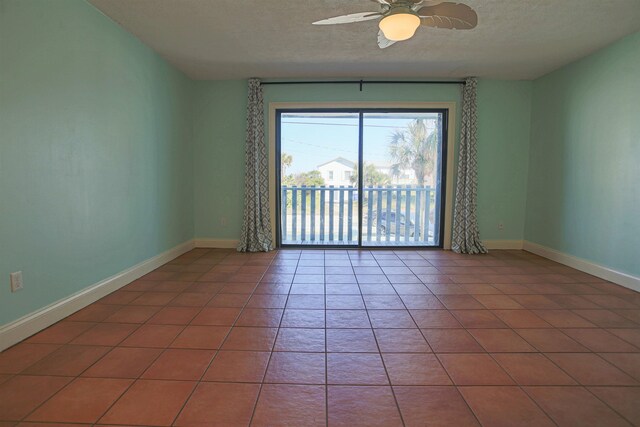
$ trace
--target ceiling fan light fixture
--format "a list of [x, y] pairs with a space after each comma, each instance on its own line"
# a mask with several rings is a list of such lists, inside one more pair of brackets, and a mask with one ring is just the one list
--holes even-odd
[[391, 10], [379, 23], [379, 28], [387, 39], [393, 41], [401, 41], [409, 39], [414, 35], [421, 22], [417, 14], [409, 8], [399, 7]]

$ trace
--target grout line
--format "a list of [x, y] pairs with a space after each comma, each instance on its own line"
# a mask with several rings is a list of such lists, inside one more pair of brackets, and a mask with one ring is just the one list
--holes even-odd
[[301, 255], [300, 253], [297, 261], [291, 286], [289, 287], [289, 291], [286, 298], [282, 315], [281, 315], [279, 324], [269, 354], [269, 356], [261, 382], [258, 391], [249, 422], [249, 426], [253, 423], [253, 419], [255, 415], [262, 391], [264, 384], [265, 379], [269, 369], [272, 357], [280, 332], [281, 326], [283, 321], [291, 290], [295, 277], [296, 272], [298, 268]]

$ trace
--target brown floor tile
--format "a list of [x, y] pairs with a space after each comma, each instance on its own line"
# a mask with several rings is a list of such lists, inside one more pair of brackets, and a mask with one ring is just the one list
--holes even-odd
[[98, 323], [92, 328], [83, 333], [71, 341], [71, 344], [82, 345], [116, 346], [139, 327], [137, 324], [111, 323]]
[[271, 357], [264, 381], [266, 383], [318, 384], [325, 384], [325, 379], [326, 375], [325, 368], [326, 362], [324, 353], [306, 353], [284, 352], [274, 352]]
[[224, 350], [241, 350], [264, 351], [271, 351], [273, 347], [277, 332], [277, 328], [264, 328], [242, 327], [234, 327], [225, 340], [221, 348]]
[[167, 304], [179, 295], [177, 292], [155, 292], [151, 291], [149, 292], [145, 292], [133, 301], [131, 305], [163, 306]]
[[280, 326], [287, 328], [325, 328], [325, 310], [305, 309], [285, 309]]
[[325, 352], [325, 329], [297, 328], [280, 328], [278, 334], [273, 351], [286, 351], [309, 352]]
[[125, 306], [112, 313], [106, 320], [107, 322], [122, 323], [143, 323], [150, 319], [155, 314], [161, 309], [161, 307], [147, 306]]
[[246, 307], [253, 308], [284, 308], [287, 300], [287, 295], [282, 295], [254, 294], [249, 300]]
[[595, 325], [582, 317], [569, 310], [532, 310], [535, 314], [553, 326], [559, 328], [588, 328], [595, 327]]
[[640, 353], [600, 353], [600, 356], [609, 362], [633, 377], [640, 382]]
[[270, 352], [238, 351], [219, 351], [202, 379], [204, 381], [231, 382], [248, 382], [259, 383], [263, 380], [269, 360]]
[[448, 310], [411, 310], [410, 313], [419, 328], [460, 328], [461, 324], [456, 319]]
[[116, 378], [138, 378], [146, 369], [161, 353], [163, 349], [147, 348], [138, 348], [116, 347], [107, 354], [83, 373], [82, 376], [89, 377]]
[[[355, 295], [329, 294], [328, 290], [326, 297], [326, 306], [327, 310], [331, 309], [332, 310], [339, 309], [364, 310], [365, 308], [363, 299], [360, 295]], [[356, 285], [357, 293], [359, 294], [359, 289]]]
[[286, 309], [317, 309], [321, 310], [325, 309], [325, 301], [323, 295], [289, 295], [287, 302]]
[[101, 299], [98, 302], [90, 305], [82, 309], [65, 319], [65, 321], [86, 322], [101, 322], [103, 321], [122, 307], [122, 305], [104, 303]]
[[65, 377], [41, 376], [33, 376], [21, 375], [12, 377], [0, 384], [0, 420], [20, 420], [70, 382], [73, 378]]
[[598, 309], [599, 306], [583, 297], [579, 295], [548, 295], [547, 297], [562, 307], [568, 309]]
[[601, 310], [573, 310], [574, 313], [588, 320], [599, 327], [606, 328], [639, 328], [638, 324], [612, 311], [603, 309]]
[[178, 325], [184, 325], [189, 324], [198, 313], [200, 309], [196, 307], [164, 307], [148, 320], [148, 324], [155, 324]]
[[543, 295], [511, 295], [512, 300], [513, 299], [524, 307], [528, 309], [558, 309], [563, 308], [555, 302], [547, 297]]
[[101, 424], [150, 425], [171, 425], [195, 386], [197, 382], [181, 381], [137, 380], [119, 399], [100, 420]]
[[636, 309], [639, 308], [632, 303], [620, 297], [613, 295], [586, 295], [583, 297], [603, 308], [610, 309]]
[[461, 310], [470, 309], [481, 309], [486, 308], [476, 299], [470, 295], [442, 295], [438, 297], [438, 298], [446, 308], [450, 310], [455, 309]]
[[395, 386], [393, 388], [405, 425], [410, 427], [426, 425], [436, 427], [447, 427], [451, 426], [462, 427], [480, 426], [475, 417], [455, 387], [401, 387]]
[[248, 425], [257, 399], [260, 386], [256, 384], [207, 383], [200, 383], [196, 388], [193, 394], [189, 399], [175, 422], [176, 426], [210, 425], [214, 422], [220, 425]]
[[369, 317], [373, 328], [416, 328], [416, 325], [407, 310], [368, 310]]
[[168, 349], [163, 352], [143, 374], [141, 378], [148, 379], [175, 380], [199, 380], [207, 368], [215, 353], [213, 350]]
[[563, 329], [564, 333], [572, 338], [592, 351], [597, 352], [640, 352], [640, 349], [637, 348], [603, 329]]
[[52, 344], [34, 344], [23, 342], [1, 352], [0, 353], [0, 373], [7, 374], [13, 374], [18, 373], [60, 348], [60, 345]]
[[326, 328], [371, 328], [371, 324], [366, 310], [326, 310]]
[[421, 330], [434, 352], [439, 353], [468, 353], [473, 352], [477, 353], [483, 351], [483, 347], [464, 329], [423, 329]]
[[483, 346], [486, 351], [494, 353], [505, 352], [532, 352], [536, 351], [534, 348], [512, 330], [508, 329], [470, 329], [469, 332], [476, 340], [479, 343]]
[[379, 353], [378, 348], [374, 334], [372, 329], [326, 329], [326, 340], [327, 352], [341, 352], [345, 353], [370, 352]]
[[391, 388], [379, 386], [375, 387], [339, 386], [328, 386], [328, 421], [330, 426], [343, 426], [348, 427], [377, 425], [390, 427], [403, 425]]
[[442, 304], [438, 298], [433, 295], [401, 295], [401, 298], [405, 305], [407, 309], [411, 310], [418, 309], [428, 309], [432, 310], [445, 308]]
[[611, 427], [622, 426], [630, 426], [621, 417], [585, 389], [581, 387], [525, 387], [526, 391], [547, 414], [560, 426], [598, 427], [603, 426]]
[[192, 325], [221, 326], [232, 326], [241, 312], [241, 308], [221, 308], [215, 307], [213, 308], [204, 308], [191, 322]]
[[[169, 306], [186, 307], [203, 307], [210, 301], [214, 294], [206, 293], [185, 293], [180, 294], [168, 303]], [[225, 288], [220, 291], [223, 292]]]
[[509, 353], [499, 353], [491, 355], [510, 376], [520, 385], [574, 385], [576, 382], [547, 358], [541, 354]]
[[506, 295], [474, 295], [474, 298], [480, 302], [485, 308], [490, 309], [521, 309], [523, 308], [520, 304], [510, 297]]
[[453, 381], [457, 385], [509, 385], [514, 383], [504, 370], [487, 354], [439, 354], [438, 357]]
[[364, 295], [363, 298], [367, 310], [383, 310], [404, 309], [405, 307], [402, 301], [398, 296], [394, 295]]
[[430, 347], [419, 329], [376, 329], [374, 331], [380, 351], [384, 353], [428, 353], [432, 351]]
[[236, 322], [235, 326], [273, 327], [278, 327], [283, 314], [283, 309], [253, 308], [245, 308], [240, 315]]
[[382, 360], [379, 354], [355, 353], [327, 353], [327, 380], [329, 384], [360, 385], [385, 385], [389, 383]]
[[489, 310], [451, 310], [451, 312], [465, 328], [506, 328], [506, 325]]
[[495, 315], [507, 325], [512, 328], [551, 328], [552, 326], [541, 318], [529, 310], [491, 310]]
[[[242, 294], [217, 294], [207, 303], [207, 307], [234, 308], [242, 308], [246, 304], [249, 299], [250, 295]], [[257, 292], [259, 292], [259, 288]]]
[[185, 327], [170, 345], [171, 348], [198, 349], [218, 349], [229, 332], [229, 326], [201, 326], [191, 325], [186, 327]]
[[75, 338], [93, 327], [96, 323], [68, 321], [61, 321], [27, 339], [26, 342], [31, 343], [63, 344], [68, 343]]
[[26, 418], [30, 421], [64, 422], [79, 423], [95, 423], [118, 398], [122, 395], [132, 382], [131, 380], [122, 379], [78, 378], [51, 398]]
[[146, 324], [141, 326], [119, 345], [131, 347], [167, 348], [171, 343], [180, 333], [184, 328], [183, 326], [173, 325], [154, 325]]
[[640, 385], [637, 381], [597, 355], [590, 353], [552, 353], [547, 355], [550, 359], [582, 385]]
[[313, 427], [326, 425], [326, 396], [325, 386], [315, 385], [265, 384], [261, 390], [252, 421], [252, 426], [273, 426], [275, 419], [281, 425]]
[[515, 331], [528, 342], [541, 352], [577, 352], [588, 351], [586, 348], [560, 331], [553, 329], [516, 329]]
[[382, 357], [392, 385], [452, 385], [451, 381], [435, 355], [430, 354], [385, 353]]
[[625, 418], [633, 425], [640, 425], [640, 405], [637, 404], [640, 402], [640, 387], [589, 387], [589, 390]]
[[87, 346], [65, 345], [47, 356], [23, 371], [23, 373], [30, 374], [45, 375], [77, 376], [107, 353], [110, 349], [109, 347]]
[[493, 427], [530, 426], [553, 426], [554, 424], [534, 402], [518, 387], [494, 387], [485, 386], [481, 387], [459, 387], [459, 390], [479, 420], [484, 425]]

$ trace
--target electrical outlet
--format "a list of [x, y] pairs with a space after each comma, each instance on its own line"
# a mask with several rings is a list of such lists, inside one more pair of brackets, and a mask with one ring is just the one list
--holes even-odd
[[503, 230], [504, 228], [504, 224], [501, 220], [498, 224], [498, 226], [497, 226], [499, 230]]
[[12, 292], [16, 292], [23, 289], [23, 284], [22, 271], [20, 271], [16, 272], [10, 273], [10, 282], [11, 290]]

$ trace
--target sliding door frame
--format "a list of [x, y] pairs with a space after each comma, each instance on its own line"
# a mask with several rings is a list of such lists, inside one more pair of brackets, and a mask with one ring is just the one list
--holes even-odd
[[[450, 249], [451, 241], [451, 230], [453, 179], [446, 179], [453, 175], [453, 160], [455, 156], [455, 103], [368, 103], [269, 103], [269, 188], [272, 234], [277, 247], [288, 247], [324, 249], [351, 249], [355, 248], [376, 249], [392, 248], [396, 250], [407, 249]], [[441, 197], [440, 209], [437, 213], [440, 219], [438, 234], [440, 238], [439, 244], [434, 246], [362, 246], [363, 190], [363, 173], [358, 173], [358, 243], [354, 245], [332, 245], [328, 244], [304, 245], [281, 244], [280, 192], [281, 150], [280, 138], [281, 134], [281, 115], [288, 112], [309, 113], [333, 112], [358, 114], [358, 170], [363, 171], [364, 140], [363, 128], [364, 114], [375, 113], [429, 112], [442, 114], [442, 125], [441, 129], [443, 137], [441, 143], [442, 155], [440, 159], [441, 177], [444, 183], [436, 197]]]

